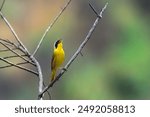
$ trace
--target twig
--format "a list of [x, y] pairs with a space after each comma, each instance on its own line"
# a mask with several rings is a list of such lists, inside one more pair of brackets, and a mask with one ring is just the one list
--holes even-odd
[[98, 18], [99, 16], [99, 15], [95, 8], [89, 3], [89, 5], [93, 11], [96, 15]]
[[[4, 66], [0, 66], [0, 69], [11, 67], [14, 65], [6, 65]], [[20, 62], [22, 63], [17, 63], [16, 65], [28, 64], [30, 62]], [[4, 58], [3, 57], [3, 59], [4, 59]]]
[[[31, 55], [27, 50], [26, 52], [27, 48], [26, 50], [21, 46], [12, 42], [9, 40], [8, 39], [4, 39], [0, 38], [0, 42], [1, 41], [5, 42], [5, 45], [13, 46], [17, 49], [18, 49], [25, 54], [31, 59], [30, 57]], [[8, 50], [10, 51], [9, 48]], [[11, 49], [12, 49], [12, 48], [11, 47]]]
[[[16, 58], [21, 56], [15, 55], [11, 55], [13, 56], [7, 56], [2, 58], [6, 59], [11, 58]], [[28, 56], [26, 55], [20, 55], [23, 56]], [[29, 63], [29, 62], [28, 61], [28, 63]]]
[[53, 26], [55, 23], [59, 18], [68, 6], [72, 0], [69, 0], [64, 7], [55, 18], [54, 20], [48, 27], [45, 31], [43, 35], [36, 48], [32, 55], [33, 56], [34, 56], [40, 47], [40, 46], [42, 43], [48, 32]]
[[2, 4], [0, 8], [0, 12], [1, 11], [4, 5], [5, 1], [6, 0], [3, 0]]
[[31, 61], [22, 56], [18, 53], [13, 50], [9, 47], [0, 41], [0, 43], [8, 49], [19, 57], [28, 62], [35, 66], [35, 65], [36, 64]]
[[104, 7], [103, 7], [101, 11], [97, 17], [94, 23], [88, 33], [83, 42], [82, 42], [77, 50], [65, 66], [64, 68], [67, 69], [65, 70], [61, 70], [61, 72], [57, 75], [59, 76], [56, 76], [55, 80], [52, 82], [46, 87], [44, 89], [38, 96], [40, 99], [46, 91], [51, 87], [53, 86], [56, 81], [60, 78], [61, 78], [61, 77], [65, 72], [69, 67], [72, 63], [77, 57], [80, 53], [81, 51], [85, 46], [89, 40], [91, 36], [96, 28], [97, 25], [99, 21], [102, 17], [102, 15], [106, 8], [108, 4], [107, 2]]
[[9, 28], [12, 33], [17, 41], [20, 45], [21, 46], [26, 50], [27, 53], [28, 51], [24, 45], [20, 40], [16, 33], [8, 21], [4, 16], [2, 12], [0, 10], [0, 15], [5, 22], [6, 24]]
[[5, 42], [6, 45], [13, 46], [13, 44], [7, 40], [0, 38], [1, 43], [2, 41]]
[[9, 61], [4, 59], [1, 57], [0, 56], [0, 60], [1, 60], [13, 66], [21, 69], [29, 72], [34, 74], [38, 76], [39, 74], [36, 72], [32, 70], [25, 67], [23, 67], [19, 65], [13, 63]]

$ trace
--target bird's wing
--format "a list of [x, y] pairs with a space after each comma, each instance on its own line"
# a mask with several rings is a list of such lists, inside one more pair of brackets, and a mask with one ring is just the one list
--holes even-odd
[[51, 64], [51, 70], [55, 68], [56, 64], [55, 66], [56, 57], [55, 52], [52, 57]]

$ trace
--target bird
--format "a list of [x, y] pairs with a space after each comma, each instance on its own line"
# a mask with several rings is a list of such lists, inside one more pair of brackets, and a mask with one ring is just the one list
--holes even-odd
[[65, 52], [64, 52], [62, 39], [57, 40], [54, 44], [54, 49], [51, 61], [51, 83], [54, 79], [55, 81], [55, 77], [58, 69], [60, 68], [64, 61], [65, 57]]

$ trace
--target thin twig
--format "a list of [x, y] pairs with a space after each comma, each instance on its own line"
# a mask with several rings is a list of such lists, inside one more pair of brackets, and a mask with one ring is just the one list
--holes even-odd
[[[0, 49], [0, 53], [1, 52], [11, 51], [9, 49]], [[11, 50], [17, 50], [17, 48], [11, 48]]]
[[22, 56], [18, 53], [13, 50], [9, 47], [0, 41], [0, 43], [8, 49], [19, 57], [28, 62], [35, 66], [35, 65], [36, 64], [31, 61]]
[[[0, 66], [0, 69], [9, 68], [7, 67], [12, 67], [14, 65], [6, 65], [4, 66]], [[27, 64], [30, 62], [20, 62], [22, 63], [18, 63], [15, 65], [20, 65]]]
[[[5, 59], [16, 58], [21, 56], [15, 55], [10, 56], [2, 57]], [[20, 55], [23, 56], [28, 56], [26, 55]], [[28, 63], [29, 63], [29, 62], [28, 61]]]
[[55, 23], [59, 18], [68, 6], [72, 0], [69, 0], [64, 7], [55, 18], [54, 20], [48, 27], [45, 31], [43, 35], [36, 48], [32, 55], [33, 56], [34, 56], [40, 47], [40, 46], [42, 43], [48, 32], [53, 26]]
[[17, 49], [18, 49], [28, 56], [30, 59], [31, 53], [30, 55], [29, 51], [26, 51], [27, 49], [26, 50], [21, 46], [10, 41], [11, 40], [5, 39], [0, 38], [0, 41], [4, 41], [5, 43], [5, 45], [13, 46]]
[[99, 16], [99, 15], [95, 8], [90, 4], [89, 5], [93, 11], [96, 15], [98, 18]]
[[27, 68], [13, 63], [9, 61], [4, 59], [1, 57], [0, 56], [0, 60], [1, 60], [13, 66], [21, 69], [36, 75], [38, 76], [39, 74], [36, 72], [32, 70]]
[[[85, 46], [89, 40], [91, 36], [96, 28], [97, 25], [99, 21], [102, 17], [102, 15], [106, 8], [108, 4], [107, 2], [105, 5], [106, 6], [104, 6], [99, 14], [99, 17], [98, 15], [94, 23], [90, 29], [83, 42], [82, 42], [77, 50], [65, 66], [63, 70], [61, 70], [61, 71], [56, 77], [54, 81], [52, 82], [46, 87], [45, 86], [44, 90], [38, 95], [40, 99], [46, 91], [51, 87], [52, 87], [57, 80], [62, 77], [62, 76], [69, 67], [72, 63], [77, 57]], [[65, 68], [66, 70], [64, 70]]]
[[13, 46], [13, 44], [7, 40], [5, 39], [0, 38], [1, 43], [2, 41], [5, 42], [6, 45]]
[[3, 0], [1, 7], [0, 6], [0, 10], [1, 12], [4, 5], [5, 1], [6, 0]]

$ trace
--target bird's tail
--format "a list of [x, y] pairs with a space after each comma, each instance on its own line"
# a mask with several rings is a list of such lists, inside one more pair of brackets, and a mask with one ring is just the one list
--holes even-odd
[[51, 75], [51, 83], [55, 78], [56, 74], [56, 70], [54, 70], [56, 69], [52, 70]]

